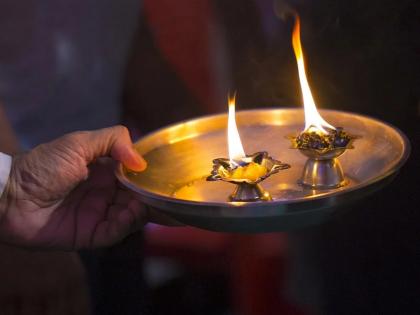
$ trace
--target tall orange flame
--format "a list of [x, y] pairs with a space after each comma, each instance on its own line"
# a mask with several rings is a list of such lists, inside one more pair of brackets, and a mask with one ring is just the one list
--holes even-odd
[[235, 95], [228, 97], [229, 114], [228, 115], [228, 147], [229, 153], [230, 163], [234, 165], [238, 165], [241, 160], [246, 157], [241, 141], [237, 127], [236, 123], [235, 114]]
[[298, 68], [299, 77], [301, 88], [304, 106], [305, 118], [305, 131], [309, 130], [319, 132], [325, 134], [329, 133], [323, 127], [334, 129], [336, 129], [323, 119], [318, 112], [307, 80], [305, 69], [304, 58], [300, 38], [300, 20], [299, 16], [295, 13], [295, 22], [293, 31], [292, 36], [292, 43], [297, 62]]

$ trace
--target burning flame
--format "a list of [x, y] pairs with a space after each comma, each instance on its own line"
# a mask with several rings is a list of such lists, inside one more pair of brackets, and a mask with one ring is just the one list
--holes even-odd
[[233, 97], [229, 96], [228, 99], [229, 110], [228, 119], [228, 147], [230, 162], [233, 165], [237, 165], [241, 163], [239, 162], [246, 157], [241, 141], [237, 127], [236, 123], [235, 114], [235, 94]]
[[303, 99], [305, 116], [305, 131], [311, 130], [321, 132], [319, 133], [328, 134], [324, 127], [335, 129], [335, 127], [331, 125], [322, 118], [318, 112], [306, 77], [304, 59], [301, 45], [300, 36], [300, 20], [299, 16], [295, 13], [295, 22], [292, 37], [292, 43], [297, 62], [298, 68], [299, 77]]

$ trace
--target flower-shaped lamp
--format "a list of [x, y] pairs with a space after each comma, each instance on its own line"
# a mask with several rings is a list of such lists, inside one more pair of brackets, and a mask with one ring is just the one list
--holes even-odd
[[229, 201], [266, 201], [271, 200], [271, 195], [260, 186], [259, 183], [274, 174], [285, 169], [290, 168], [290, 165], [281, 162], [270, 157], [267, 152], [258, 152], [251, 155], [248, 155], [238, 163], [233, 164], [229, 159], [223, 158], [218, 158], [213, 160], [213, 168], [211, 174], [207, 179], [209, 181], [215, 181], [219, 180], [231, 183], [237, 185], [234, 191], [229, 197]]
[[305, 164], [300, 182], [302, 185], [317, 189], [326, 189], [337, 188], [345, 185], [346, 181], [343, 170], [337, 158], [341, 155], [348, 149], [353, 149], [353, 141], [359, 137], [346, 133], [342, 128], [338, 127], [334, 129], [327, 129], [328, 133], [324, 134], [312, 130], [304, 131], [297, 136], [289, 136], [292, 143], [292, 148], [297, 149], [308, 158]]

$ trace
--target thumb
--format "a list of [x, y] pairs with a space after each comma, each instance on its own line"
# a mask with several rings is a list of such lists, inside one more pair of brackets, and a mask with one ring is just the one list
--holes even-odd
[[89, 163], [100, 157], [109, 156], [116, 160], [121, 162], [128, 168], [134, 171], [143, 171], [147, 165], [146, 161], [135, 151], [127, 128], [123, 126], [113, 126], [115, 127], [106, 128], [88, 132], [84, 132], [80, 135], [81, 137], [78, 142], [83, 148], [86, 162]]

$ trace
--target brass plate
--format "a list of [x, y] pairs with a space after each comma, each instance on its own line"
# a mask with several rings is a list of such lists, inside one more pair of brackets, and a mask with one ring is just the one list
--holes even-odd
[[330, 110], [321, 110], [321, 115], [331, 124], [344, 127], [347, 132], [361, 136], [354, 144], [355, 148], [347, 151], [339, 158], [349, 184], [343, 187], [329, 190], [315, 190], [302, 187], [298, 183], [306, 158], [297, 150], [290, 149], [290, 142], [285, 136], [301, 131], [304, 125], [303, 109], [279, 109], [239, 111], [236, 117], [239, 131], [246, 154], [251, 154], [258, 151], [266, 151], [274, 158], [291, 165], [290, 169], [279, 172], [261, 183], [264, 188], [271, 193], [273, 200], [264, 202], [228, 202], [228, 196], [235, 188], [233, 184], [220, 181], [210, 182], [205, 180], [211, 171], [213, 158], [227, 157], [227, 115], [223, 114], [204, 117], [170, 126], [151, 133], [135, 143], [136, 150], [144, 156], [149, 165], [145, 172], [135, 174], [127, 171], [120, 165], [116, 172], [118, 179], [126, 186], [139, 194], [139, 198], [145, 203], [186, 224], [214, 231], [263, 232], [290, 230], [322, 222], [343, 203], [363, 196], [379, 188], [401, 167], [409, 156], [410, 148], [408, 140], [401, 131], [379, 120], [357, 114]]

